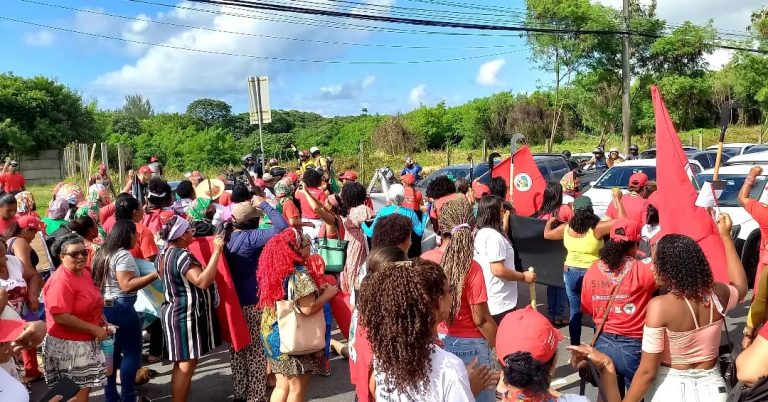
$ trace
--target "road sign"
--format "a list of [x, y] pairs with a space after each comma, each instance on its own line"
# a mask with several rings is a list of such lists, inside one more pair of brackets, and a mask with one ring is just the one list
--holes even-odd
[[258, 77], [248, 77], [250, 123], [253, 124], [259, 124], [259, 116], [260, 114], [262, 124], [271, 123], [271, 113], [269, 91], [269, 84], [267, 76], [260, 76]]

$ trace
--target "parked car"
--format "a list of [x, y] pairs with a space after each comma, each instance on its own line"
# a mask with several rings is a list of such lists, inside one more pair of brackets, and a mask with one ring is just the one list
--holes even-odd
[[[619, 188], [626, 192], [630, 176], [636, 173], [641, 172], [646, 174], [650, 180], [656, 180], [656, 159], [640, 159], [622, 162], [607, 170], [597, 181], [591, 183], [591, 188], [583, 194], [589, 197], [592, 201], [595, 214], [602, 218], [605, 214], [612, 199], [612, 188]], [[697, 161], [689, 160], [689, 164], [690, 170], [689, 175], [693, 178], [702, 171], [701, 167]]]
[[[753, 147], [757, 145], [753, 143], [728, 143], [723, 145], [723, 153], [733, 156], [741, 155], [747, 153]], [[708, 150], [717, 150], [719, 145], [713, 145], [706, 148]]]
[[[716, 162], [717, 150], [707, 150], [698, 152], [688, 157], [692, 160], [698, 161], [703, 169], [709, 169], [714, 167]], [[728, 161], [732, 156], [724, 152], [722, 158], [721, 165]]]
[[[750, 286], [753, 286], [759, 257], [759, 248], [761, 236], [758, 224], [738, 202], [738, 194], [751, 168], [756, 165], [763, 168], [764, 174], [758, 177], [755, 184], [750, 193], [750, 197], [764, 203], [768, 203], [768, 193], [765, 189], [768, 179], [768, 154], [763, 161], [752, 163], [738, 163], [721, 167], [718, 172], [718, 179], [725, 182], [725, 188], [718, 198], [719, 212], [727, 213], [731, 216], [733, 223], [731, 234], [744, 266]], [[696, 176], [697, 183], [702, 184], [707, 181], [712, 181], [714, 170], [709, 169]]]
[[757, 165], [768, 164], [768, 152], [762, 152], [758, 153], [750, 153], [734, 156], [728, 160], [727, 165]]
[[[488, 162], [482, 162], [472, 165], [467, 163], [448, 166], [440, 169], [427, 176], [418, 182], [416, 186], [421, 192], [425, 192], [429, 184], [437, 177], [447, 175], [457, 178], [476, 179], [484, 175], [489, 171]], [[471, 176], [470, 173], [470, 169], [473, 169]], [[497, 160], [494, 165], [499, 163]], [[487, 180], [483, 182], [487, 184]]]
[[[641, 152], [640, 157], [642, 159], [656, 159], [656, 148], [651, 148]], [[684, 152], [690, 159], [690, 156], [698, 152], [699, 152], [698, 148], [691, 146], [682, 146]]]
[[768, 145], [763, 144], [765, 145], [756, 145], [750, 148], [746, 151], [745, 150], [744, 154], [748, 154], [764, 152], [768, 151]]

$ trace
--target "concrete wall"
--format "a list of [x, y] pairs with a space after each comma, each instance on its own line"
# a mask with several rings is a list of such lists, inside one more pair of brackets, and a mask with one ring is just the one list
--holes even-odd
[[42, 150], [35, 156], [26, 156], [19, 159], [20, 170], [23, 174], [28, 185], [33, 185], [57, 183], [63, 179], [62, 171], [61, 154], [59, 150]]

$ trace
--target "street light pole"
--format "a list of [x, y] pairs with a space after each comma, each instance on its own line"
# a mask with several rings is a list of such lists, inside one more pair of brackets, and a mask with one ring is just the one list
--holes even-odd
[[629, 64], [630, 60], [630, 53], [629, 32], [630, 26], [629, 22], [630, 18], [630, 9], [629, 0], [623, 0], [623, 17], [624, 21], [623, 50], [623, 57], [622, 77], [623, 83], [622, 106], [623, 137], [624, 147], [624, 154], [629, 156], [629, 148], [631, 144], [631, 130], [630, 89], [630, 68]]

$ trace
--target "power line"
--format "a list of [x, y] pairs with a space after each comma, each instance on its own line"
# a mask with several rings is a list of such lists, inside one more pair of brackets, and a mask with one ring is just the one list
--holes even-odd
[[516, 44], [494, 45], [445, 46], [428, 46], [408, 45], [365, 43], [361, 43], [338, 41], [321, 40], [304, 38], [286, 37], [245, 32], [224, 30], [156, 20], [149, 18], [132, 17], [87, 9], [83, 9], [48, 3], [31, 0], [19, 0], [19, 1], [32, 4], [92, 14], [133, 21], [138, 21], [162, 25], [206, 31], [272, 39], [293, 41], [332, 45], [354, 46], [384, 48], [407, 49], [416, 49], [420, 50], [429, 49], [444, 49], [448, 50], [455, 49], [494, 49], [518, 47]]
[[366, 61], [326, 60], [299, 59], [265, 56], [216, 51], [149, 42], [87, 32], [61, 27], [38, 23], [4, 16], [0, 16], [0, 20], [4, 20], [33, 26], [99, 38], [138, 44], [149, 46], [209, 54], [248, 58], [260, 60], [322, 64], [365, 65], [408, 65], [463, 61], [503, 56], [522, 51], [523, 49], [492, 54], [428, 60], [410, 60]]

